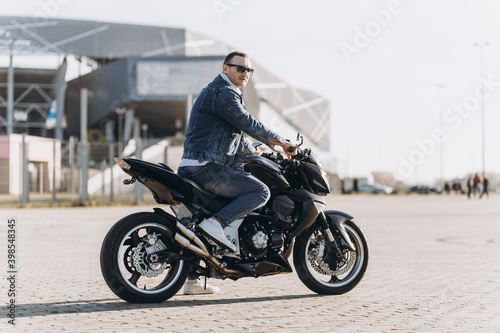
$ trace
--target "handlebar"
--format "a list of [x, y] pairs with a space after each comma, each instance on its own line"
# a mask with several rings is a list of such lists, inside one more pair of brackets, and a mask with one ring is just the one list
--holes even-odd
[[292, 146], [294, 147], [289, 147], [288, 150], [289, 152], [293, 152], [295, 149], [297, 152], [298, 153], [294, 156], [291, 157], [296, 158], [301, 158], [308, 149], [307, 147], [305, 150], [302, 149], [298, 146]]

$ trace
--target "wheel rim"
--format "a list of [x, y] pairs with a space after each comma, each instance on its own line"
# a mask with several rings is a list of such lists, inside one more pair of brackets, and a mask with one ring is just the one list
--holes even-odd
[[356, 251], [347, 251], [344, 255], [345, 260], [344, 264], [335, 271], [324, 268], [329, 265], [322, 260], [322, 251], [325, 243], [322, 236], [312, 233], [307, 242], [305, 249], [305, 256], [307, 264], [307, 268], [314, 279], [318, 282], [326, 286], [336, 288], [345, 286], [355, 280], [362, 268], [365, 258], [365, 250], [360, 236], [353, 228], [348, 225], [344, 225], [346, 231], [355, 247]]
[[[145, 294], [159, 294], [172, 287], [178, 280], [182, 272], [184, 265], [184, 260], [174, 261], [167, 263], [148, 263], [144, 256], [166, 249], [174, 245], [168, 239], [168, 231], [166, 227], [160, 224], [151, 222], [142, 224], [130, 230], [122, 239], [118, 249], [116, 258], [121, 276], [130, 287], [139, 292]], [[151, 238], [151, 243], [146, 241]]]

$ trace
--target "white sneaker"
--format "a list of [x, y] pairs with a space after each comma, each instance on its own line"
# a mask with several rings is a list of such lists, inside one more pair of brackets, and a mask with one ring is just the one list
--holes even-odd
[[201, 222], [198, 226], [198, 228], [215, 242], [219, 245], [229, 249], [229, 250], [233, 252], [237, 252], [235, 246], [227, 239], [222, 227], [220, 223], [212, 218], [208, 218]]
[[219, 287], [206, 284], [200, 279], [192, 280], [188, 279], [185, 284], [184, 290], [184, 294], [189, 295], [207, 294], [211, 294], [216, 293], [220, 291]]

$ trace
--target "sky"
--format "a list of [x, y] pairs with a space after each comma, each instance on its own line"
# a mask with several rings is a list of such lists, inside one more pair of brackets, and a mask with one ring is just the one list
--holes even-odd
[[2, 1], [2, 15], [38, 16], [186, 28], [206, 35], [247, 53], [253, 60], [293, 86], [314, 91], [330, 101], [331, 148], [340, 176], [365, 177], [374, 171], [390, 172], [405, 183], [432, 183], [443, 175], [447, 179], [462, 177], [471, 172], [481, 172], [483, 167], [483, 136], [485, 171], [500, 173], [500, 91], [500, 2], [495, 0], [466, 1], [462, 0], [421, 1], [403, 0], [337, 1], [325, 0], [186, 0], [128, 1], [26, 0], [22, 7], [11, 1]]

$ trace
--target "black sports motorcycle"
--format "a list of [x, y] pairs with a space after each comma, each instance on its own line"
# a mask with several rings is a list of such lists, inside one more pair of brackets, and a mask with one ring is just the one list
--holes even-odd
[[174, 216], [159, 208], [154, 208], [154, 212], [139, 212], [122, 218], [110, 230], [103, 241], [100, 257], [102, 274], [110, 289], [123, 300], [135, 303], [162, 302], [174, 296], [184, 284], [191, 268], [201, 276], [223, 279], [229, 278], [235, 280], [244, 277], [256, 277], [293, 272], [288, 260], [293, 251], [293, 262], [299, 278], [309, 289], [320, 294], [340, 294], [348, 292], [358, 284], [366, 271], [369, 255], [368, 244], [361, 230], [353, 221], [353, 216], [338, 210], [324, 210], [326, 203], [323, 197], [330, 193], [329, 183], [318, 159], [310, 149], [301, 150], [297, 144], [298, 154], [289, 160], [277, 152], [248, 156], [243, 168], [268, 185], [272, 194], [267, 204], [263, 207], [234, 222], [223, 230], [236, 249], [236, 253], [231, 253], [197, 231], [196, 225], [228, 204], [231, 199], [221, 197], [209, 192], [190, 180], [181, 178], [168, 165], [161, 163], [157, 164], [131, 158], [115, 158], [116, 163], [133, 178], [125, 180], [123, 184], [131, 184], [138, 181], [150, 190], [158, 204], [169, 204]]

